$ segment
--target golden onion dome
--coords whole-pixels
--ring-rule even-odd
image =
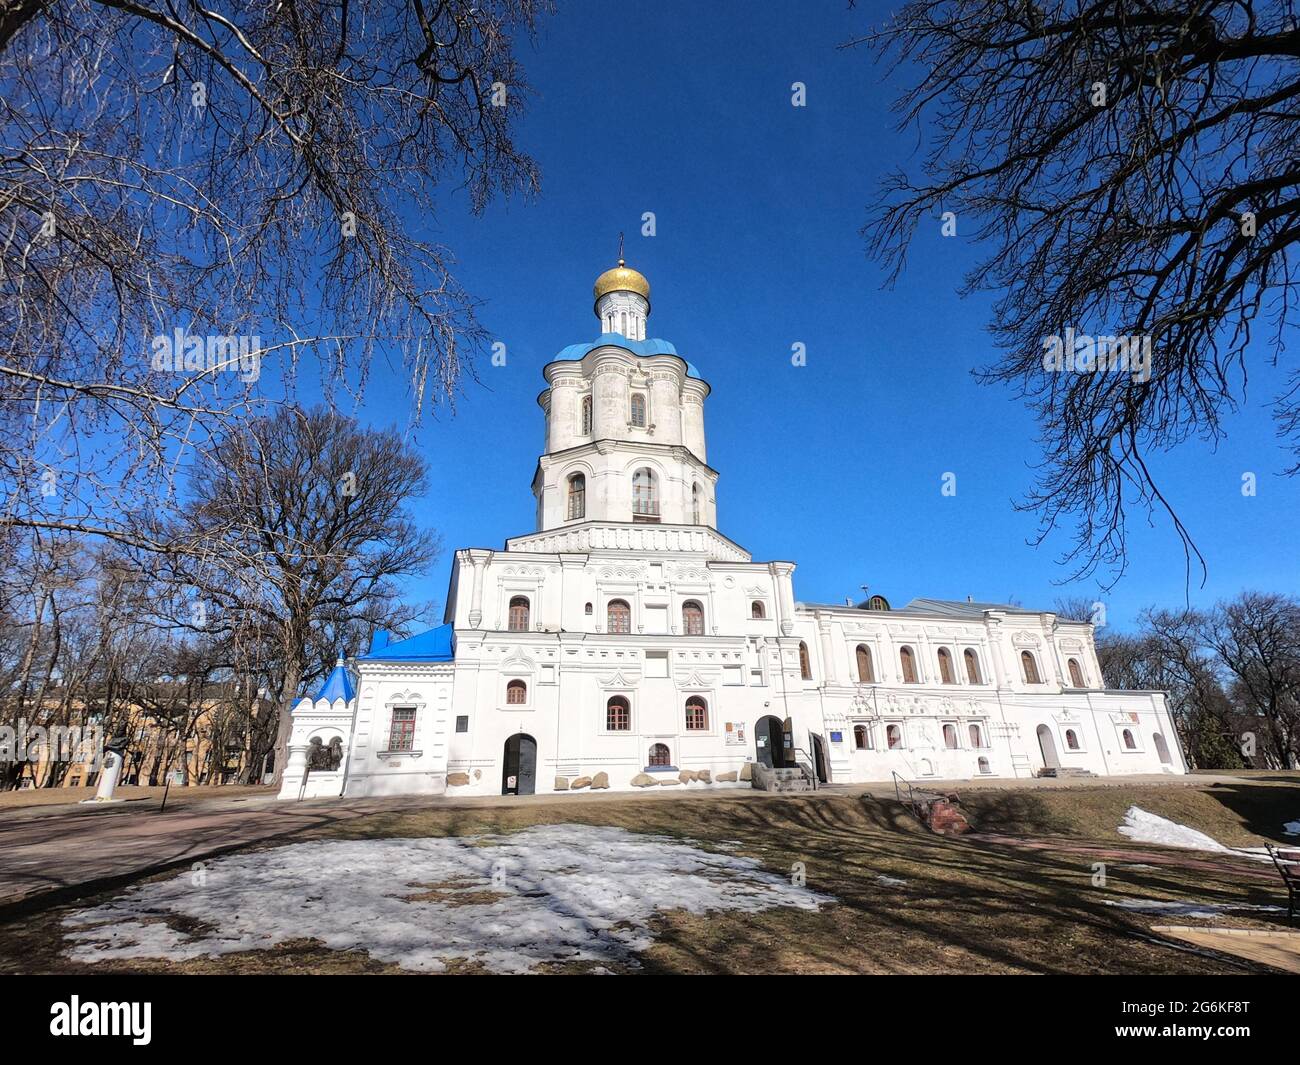
[[[650,284],[640,272],[625,266],[624,260],[620,257],[617,267],[607,270],[598,277],[594,286],[594,297],[597,302],[603,296],[614,291],[628,291],[642,296],[648,303],[650,298]]]

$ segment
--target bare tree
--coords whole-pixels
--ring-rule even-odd
[[[941,217],[989,249],[962,291],[996,291],[991,330],[1006,354],[982,372],[983,380],[1014,385],[1039,416],[1043,457],[1037,486],[1023,505],[1040,510],[1039,543],[1062,523],[1073,523],[1076,535],[1064,558],[1081,575],[1102,566],[1123,573],[1126,507],[1167,510],[1192,559],[1200,554],[1148,465],[1150,456],[1197,437],[1215,441],[1223,435],[1223,418],[1244,400],[1248,361],[1281,355],[1296,293],[1296,244],[1300,233],[1300,29],[1293,0],[1020,0],[912,0],[866,41],[916,79],[897,104],[903,123],[928,144],[918,178],[899,171],[887,181],[881,208],[863,232],[896,276],[920,225],[940,234]],[[1276,399],[1279,427],[1300,456],[1300,377],[1291,377],[1292,387]],[[1154,357],[1146,372],[1117,354],[1145,352],[1147,337]],[[1046,357],[1069,348],[1064,369]]]
[[[1220,605],[1199,627],[1200,638],[1216,655],[1231,679],[1231,694],[1249,721],[1263,733],[1262,739],[1266,747],[1265,760],[1277,768],[1296,768],[1300,763],[1300,600],[1280,595],[1248,592],[1232,602]]]
[[[1201,634],[1210,617],[1205,612],[1183,609],[1174,611],[1148,610],[1142,614],[1140,633],[1110,641],[1107,651],[1117,678],[1130,680],[1120,686],[1166,691],[1170,708],[1183,743],[1184,750],[1194,765],[1204,768],[1239,768],[1244,764],[1238,746],[1241,730],[1235,725],[1236,709],[1225,688],[1225,678],[1212,650],[1206,646]]]
[[[254,420],[243,431],[221,441],[213,461],[197,466],[180,540],[202,531],[207,548],[206,554],[169,556],[163,561],[167,582],[182,593],[174,617],[177,624],[221,638],[255,630],[272,643],[276,664],[273,699],[280,709],[275,745],[275,780],[282,771],[291,721],[289,715],[303,681],[333,664],[333,654],[343,648],[324,646],[325,639],[372,627],[388,613],[399,625],[412,617],[412,610],[398,608],[395,579],[422,573],[438,554],[438,539],[415,527],[407,503],[427,489],[424,460],[396,432],[364,430],[351,418],[318,408]]]
[[[193,0],[13,0],[0,5],[0,476],[6,486],[0,525],[79,531],[154,549],[176,548],[147,517],[175,499],[170,475],[194,448],[207,446],[265,394],[268,374],[287,387],[304,358],[316,361],[326,396],[362,389],[373,357],[401,365],[410,382],[415,408],[450,397],[482,337],[471,298],[456,281],[452,252],[427,237],[450,192],[462,190],[475,213],[497,193],[537,189],[537,167],[513,143],[513,129],[530,92],[513,54],[512,34],[530,34],[546,0],[253,0],[213,6]]]

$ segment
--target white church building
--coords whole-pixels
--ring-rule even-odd
[[[405,640],[377,635],[367,653],[337,667],[317,697],[297,705],[281,797],[419,794],[525,794],[589,787],[749,787],[756,762],[827,784],[889,780],[894,773],[910,781],[1025,777],[1086,772],[1100,776],[1187,771],[1163,692],[1108,690],[1100,673],[1091,625],[1016,606],[919,598],[897,609],[877,595],[855,606],[798,601],[792,561],[759,561],[717,529],[717,471],[708,465],[704,412],[711,388],[668,341],[647,338],[650,283],[621,260],[594,285],[598,338],[565,348],[543,369],[546,445],[533,477],[537,531],[507,539],[502,549],[466,548],[456,551],[443,626]]]

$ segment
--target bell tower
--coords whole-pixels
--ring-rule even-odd
[[[710,387],[668,341],[645,337],[650,307],[650,283],[620,256],[617,266],[602,273],[594,284],[594,310],[602,329],[595,342],[567,346],[543,371],[548,387],[539,398],[547,421],[546,443],[534,482],[538,532],[584,522],[716,527],[715,489],[717,473],[706,464],[703,409]]]

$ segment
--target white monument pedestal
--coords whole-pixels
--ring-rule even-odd
[[[92,799],[82,800],[80,804],[98,804],[120,802],[124,800],[114,798],[114,792],[121,774],[124,762],[123,758],[115,751],[109,751],[105,752],[103,769],[100,776],[96,796]]]

